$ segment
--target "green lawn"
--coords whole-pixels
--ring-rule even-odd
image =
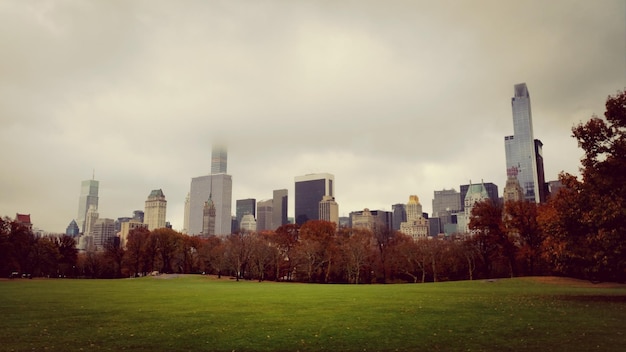
[[[532,278],[426,284],[370,285],[331,285],[243,282],[198,276],[163,279],[150,278],[111,280],[9,280],[0,282],[0,351],[52,350],[63,351],[99,350],[164,351],[414,351],[623,351],[626,345],[626,287],[590,287],[583,282],[557,280],[553,283],[542,283]]]

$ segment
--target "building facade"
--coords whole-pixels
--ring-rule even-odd
[[[273,190],[273,206],[272,225],[272,229],[274,230],[283,225],[288,224],[288,190],[286,189]]]
[[[166,214],[167,202],[165,198],[164,194],[161,189],[156,190],[152,190],[145,202],[144,221],[147,224],[150,231],[157,229],[166,227]]]
[[[198,235],[202,233],[203,217],[203,211],[204,205],[207,199],[211,198],[214,204],[216,213],[215,235],[229,235],[232,231],[232,176],[227,174],[227,148],[223,145],[213,145],[211,157],[211,174],[192,178],[189,195],[189,211],[187,217],[188,225],[188,235]]]
[[[273,199],[269,199],[265,200],[262,200],[257,203],[256,231],[263,231],[272,230],[273,206]]]
[[[318,174],[311,174],[295,177],[295,192],[294,199],[295,207],[295,220],[298,225],[302,225],[309,220],[319,220],[319,202],[326,196],[335,197],[334,182],[334,175],[327,173],[320,173]]]
[[[429,224],[428,219],[424,218],[422,210],[422,206],[417,195],[411,195],[407,204],[406,203],[407,221],[402,223],[399,231],[411,237],[415,240],[422,238],[426,238],[429,234]]]
[[[81,190],[79,198],[78,213],[76,221],[82,233],[89,234],[85,230],[85,224],[87,212],[92,204],[97,210],[98,206],[98,201],[99,181],[92,179],[90,180],[86,180],[81,182]]]
[[[323,220],[335,223],[338,227],[339,223],[339,212],[338,205],[334,198],[330,196],[324,196],[319,204],[319,212],[320,220]]]
[[[525,199],[531,201],[539,203],[545,201],[546,193],[545,179],[544,175],[542,150],[543,144],[538,140],[534,139],[531,108],[529,92],[525,83],[514,85],[514,96],[511,100],[513,120],[514,134],[505,138],[506,169],[509,170],[515,168],[518,173],[518,179],[523,190]]]
[[[448,190],[444,189],[439,191],[434,191],[434,197],[432,203],[432,217],[439,217],[444,214],[453,213],[462,210],[461,199],[461,194],[454,189]]]
[[[493,183],[489,182],[481,182],[481,183],[485,189],[489,198],[496,204],[500,202],[499,195],[499,191],[498,186]],[[465,209],[465,205],[464,201],[467,193],[471,185],[470,184],[460,185],[460,194],[463,201],[461,209],[463,213]]]
[[[257,209],[256,199],[250,198],[244,199],[236,200],[236,213],[235,211],[236,218],[236,222],[237,226],[232,230],[236,232],[239,228],[239,225],[244,215],[249,214],[253,215],[254,218],[256,218],[256,207]]]
[[[216,213],[216,209],[214,203],[210,197],[205,203],[203,207],[203,222],[201,235],[206,237],[215,235]]]
[[[471,217],[471,213],[473,208],[476,203],[486,200],[490,198],[485,187],[483,183],[477,184],[472,184],[471,181],[468,190],[464,199],[464,209],[463,216],[461,216],[459,220],[458,229],[466,233],[470,233],[469,224]]]
[[[391,230],[392,226],[392,213],[387,211],[377,210],[371,210],[366,208],[362,211],[354,211],[350,213],[348,227],[353,228],[367,229],[373,232],[380,230]]]
[[[520,201],[524,199],[524,193],[517,178],[517,172],[516,168],[512,168],[514,169],[507,170],[507,179],[505,187],[503,193],[503,199],[505,203],[511,201]]]
[[[396,231],[400,231],[401,223],[407,221],[406,204],[400,203],[392,205],[392,229]]]

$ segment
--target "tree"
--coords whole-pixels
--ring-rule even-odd
[[[136,228],[131,230],[128,236],[126,244],[126,249],[124,261],[125,265],[132,275],[136,276],[143,272],[144,276],[148,269],[141,265],[146,262],[146,248],[150,232],[147,228]]]
[[[300,243],[298,248],[300,257],[305,268],[307,280],[311,282],[317,281],[322,282],[328,282],[333,263],[334,255],[336,254],[337,248],[335,241],[335,224],[324,220],[309,220],[301,226],[299,235]]]
[[[541,251],[544,237],[537,220],[538,212],[538,205],[534,202],[522,201],[510,201],[505,204],[505,213],[504,224],[508,232],[510,237],[514,239],[518,247],[517,253],[523,264],[526,275],[534,275],[536,265],[541,256]]]
[[[343,234],[340,248],[343,253],[345,260],[345,265],[348,282],[357,284],[361,283],[362,273],[369,271],[369,267],[368,263],[372,253],[371,248],[372,248],[373,236],[369,230],[361,229],[354,229],[351,231],[339,231]]]
[[[505,230],[503,223],[503,207],[498,203],[493,202],[490,198],[475,204],[472,210],[469,226],[472,232],[471,236],[469,240],[476,248],[476,250],[482,262],[482,272],[485,277],[490,277],[494,269],[493,265],[502,258],[507,262],[508,274],[512,277],[515,272],[515,247]]]
[[[626,92],[618,92],[617,96],[609,96],[606,103],[605,119],[594,116],[588,121],[573,127],[572,131],[584,153],[581,170],[581,180],[569,174],[563,174],[559,177],[565,188],[555,196],[550,205],[553,209],[546,212],[550,215],[542,217],[542,225],[548,232],[548,242],[552,251],[549,256],[561,271],[593,280],[613,280],[622,282],[626,280]]]

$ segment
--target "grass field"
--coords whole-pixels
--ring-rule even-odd
[[[565,279],[530,278],[420,284],[376,285],[323,285],[219,280],[204,276],[110,280],[8,280],[0,282],[0,351],[54,350],[63,351],[110,350],[151,351],[482,351],[623,351],[626,345],[626,288],[622,286],[606,287]]]

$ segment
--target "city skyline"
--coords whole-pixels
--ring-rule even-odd
[[[625,2],[616,0],[599,3],[584,1],[526,1],[523,7],[516,3],[485,1],[461,3],[455,1],[286,3],[272,0],[261,3],[234,2],[218,3],[192,2],[183,7],[170,2],[130,3],[6,2],[0,11],[3,79],[0,83],[0,156],[5,171],[0,176],[0,215],[30,214],[35,228],[62,233],[76,215],[81,181],[90,179],[94,168],[99,182],[98,209],[101,218],[115,218],[143,208],[147,193],[161,188],[168,198],[167,215],[175,230],[182,230],[185,199],[193,177],[210,173],[211,146],[217,142],[228,144],[228,174],[232,176],[232,199],[271,199],[273,190],[288,189],[289,216],[294,216],[293,177],[318,172],[332,172],[339,186],[335,195],[341,217],[365,208],[391,211],[392,205],[406,202],[408,195],[417,195],[430,215],[433,192],[483,180],[497,185],[502,193],[507,177],[503,138],[514,131],[511,115],[511,87],[524,81],[532,95],[533,137],[542,141],[546,182],[555,179],[560,171],[578,174],[582,153],[571,133],[571,127],[595,115],[602,116],[607,96],[624,89],[626,79]]]

